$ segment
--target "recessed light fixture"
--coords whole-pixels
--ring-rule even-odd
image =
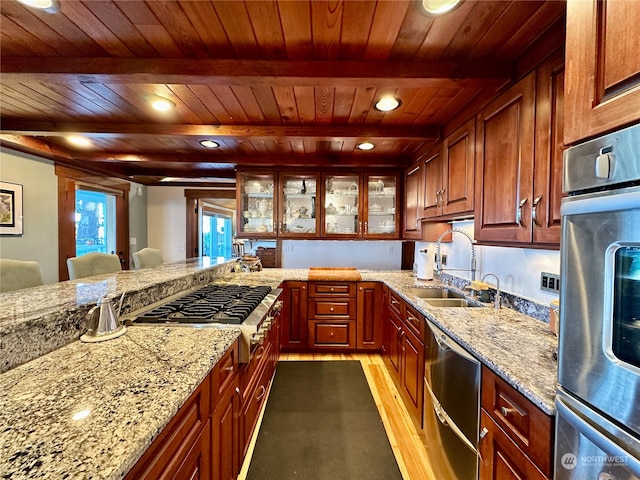
[[[18,0],[19,2],[28,7],[34,8],[48,13],[55,13],[59,11],[59,0]]]
[[[450,12],[459,6],[462,2],[462,0],[422,0],[422,5],[425,11],[429,14],[435,16],[442,15]]]
[[[377,101],[374,108],[380,111],[386,112],[396,110],[401,104],[401,100],[395,97],[391,96],[384,96]]]
[[[73,135],[75,136],[71,136],[67,137],[67,141],[71,144],[78,147],[86,148],[91,146],[92,144],[90,140],[84,137]]]
[[[364,143],[360,143],[357,147],[358,149],[368,151],[368,150],[372,150],[375,146],[373,143],[369,142],[362,142]]]
[[[221,145],[220,144],[212,140],[207,139],[205,140],[200,140],[199,142],[203,147],[208,148],[217,148]]]
[[[174,109],[177,106],[174,102],[164,97],[157,95],[146,95],[145,99],[151,106],[151,107],[157,111],[164,112]]]

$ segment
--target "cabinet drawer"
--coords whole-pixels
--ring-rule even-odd
[[[399,318],[403,318],[403,308],[405,303],[394,291],[390,290],[389,293],[389,300],[388,307],[391,312],[396,314]]]
[[[309,347],[325,347],[351,349],[355,349],[356,345],[356,333],[355,322],[351,321],[339,322],[327,322],[311,321],[309,324]]]
[[[316,319],[321,320],[326,319],[349,320],[356,320],[356,299],[349,299],[345,298],[344,300],[332,299],[323,300],[321,299],[314,298],[309,300],[309,306],[308,317],[310,321]]]
[[[426,322],[423,316],[417,312],[414,308],[409,305],[405,305],[405,309],[404,322],[410,330],[414,332],[420,340],[424,342],[424,336],[425,332]]]
[[[552,461],[552,427],[553,419],[544,413],[522,394],[484,365],[482,371],[482,387],[481,400],[482,406],[492,418],[514,442],[534,463],[545,475],[550,476]]]
[[[356,282],[309,282],[309,296],[314,297],[325,296],[336,297],[334,296],[351,297],[355,298],[356,292]]]
[[[265,363],[257,376],[257,381],[254,387],[250,390],[250,394],[248,400],[243,408],[241,435],[242,449],[241,447],[242,457],[246,453],[263,404],[267,397],[272,375],[270,373],[270,369],[267,368]]]
[[[267,340],[263,345],[259,345],[256,349],[249,363],[242,367],[242,379],[241,383],[242,387],[242,394],[243,406],[247,399],[247,398],[255,387],[256,382],[259,381],[258,375],[268,362],[269,356],[273,346]]]
[[[212,372],[212,383],[211,387],[212,397],[212,410],[213,410],[222,396],[225,390],[231,382],[239,367],[238,360],[239,343],[236,341],[223,356],[217,364]]]
[[[496,423],[482,408],[480,428],[484,435],[479,444],[479,450],[481,457],[479,472],[480,480],[504,479],[541,480],[548,479],[519,448],[515,443]]]

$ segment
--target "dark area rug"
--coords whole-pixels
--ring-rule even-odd
[[[360,363],[356,361],[284,361],[279,363],[248,472],[247,480],[403,480]]]

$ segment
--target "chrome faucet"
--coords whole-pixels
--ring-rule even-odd
[[[437,238],[436,243],[436,259],[437,265],[436,270],[439,275],[445,270],[450,271],[467,271],[471,272],[471,281],[475,280],[476,266],[476,255],[475,251],[474,242],[467,232],[463,230],[457,228],[453,228],[444,232]],[[450,233],[460,233],[464,235],[469,241],[471,246],[470,269],[443,269],[441,260],[440,247],[442,239],[443,237]]]
[[[493,276],[496,280],[496,292],[494,304],[494,308],[496,309],[500,309],[501,307],[501,297],[500,292],[499,281],[498,276],[492,273],[487,273],[481,278],[484,283],[484,279],[488,276]]]

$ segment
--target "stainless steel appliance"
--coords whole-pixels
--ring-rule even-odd
[[[480,409],[480,362],[467,352],[433,323],[428,321],[429,330],[425,344],[424,414],[423,425],[431,467],[436,478],[451,480],[470,480],[478,478],[478,453],[477,449]]]
[[[282,307],[282,302],[277,299],[283,289],[273,289],[267,286],[253,286],[229,284],[213,284],[200,287],[171,296],[128,315],[124,319],[126,324],[131,326],[170,325],[174,326],[207,327],[223,328],[231,326],[241,328],[239,359],[240,363],[248,363],[257,346],[262,343],[271,326],[274,316],[278,314]]]
[[[562,225],[559,363],[556,428],[555,475],[556,480],[618,480],[640,479],[640,124],[568,149],[565,153],[563,187],[568,196],[562,204]]]

